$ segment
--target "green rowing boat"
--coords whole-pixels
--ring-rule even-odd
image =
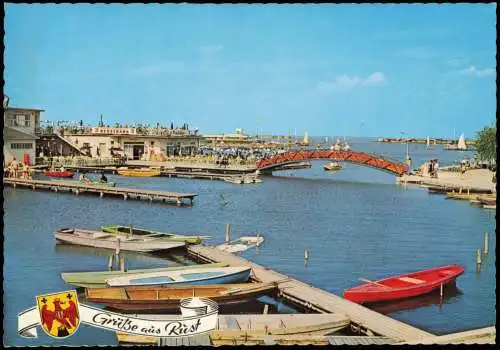
[[[102,231],[109,233],[116,234],[129,234],[141,236],[156,237],[160,237],[175,241],[197,244],[201,243],[201,240],[204,239],[209,238],[208,236],[188,235],[179,235],[171,233],[160,232],[151,230],[142,229],[118,225],[110,225],[101,227]]]
[[[159,272],[205,268],[223,267],[227,267],[229,264],[221,263],[214,263],[210,264],[201,264],[182,266],[168,267],[164,268],[142,269],[129,270],[124,272],[118,271],[108,271],[86,272],[65,272],[61,273],[61,278],[67,283],[76,286],[88,288],[105,288],[107,279],[126,276],[128,274],[135,274]]]

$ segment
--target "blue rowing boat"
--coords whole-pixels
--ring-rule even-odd
[[[113,278],[106,280],[106,284],[111,287],[126,286],[170,286],[193,285],[221,284],[245,282],[249,279],[251,272],[251,267],[213,267],[215,268],[193,269],[186,271],[166,271],[150,273],[135,274]]]

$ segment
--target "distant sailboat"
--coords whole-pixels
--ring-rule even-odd
[[[462,133],[459,138],[457,148],[460,150],[467,150],[467,146],[465,142],[465,140],[464,133]]]
[[[429,136],[427,136],[426,147],[427,150],[432,149],[430,142],[430,140]]]
[[[303,142],[305,144],[309,144],[309,137],[307,132],[305,132]]]
[[[305,132],[304,137],[302,142],[299,142],[299,145],[304,146],[308,146],[309,144],[309,137],[307,132]]]
[[[465,141],[464,133],[461,133],[457,144],[455,146],[454,144],[450,145],[446,145],[444,149],[447,150],[465,151],[469,150]]]

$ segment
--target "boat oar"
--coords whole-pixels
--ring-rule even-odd
[[[390,288],[392,287],[390,287],[376,282],[363,278],[359,278],[359,280],[364,282],[372,284],[383,287]]]

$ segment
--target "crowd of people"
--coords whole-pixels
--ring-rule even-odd
[[[23,162],[17,161],[15,157],[14,157],[11,163],[9,164],[5,170],[5,177],[10,178],[32,179],[33,171],[30,166],[29,164],[24,164]]]

